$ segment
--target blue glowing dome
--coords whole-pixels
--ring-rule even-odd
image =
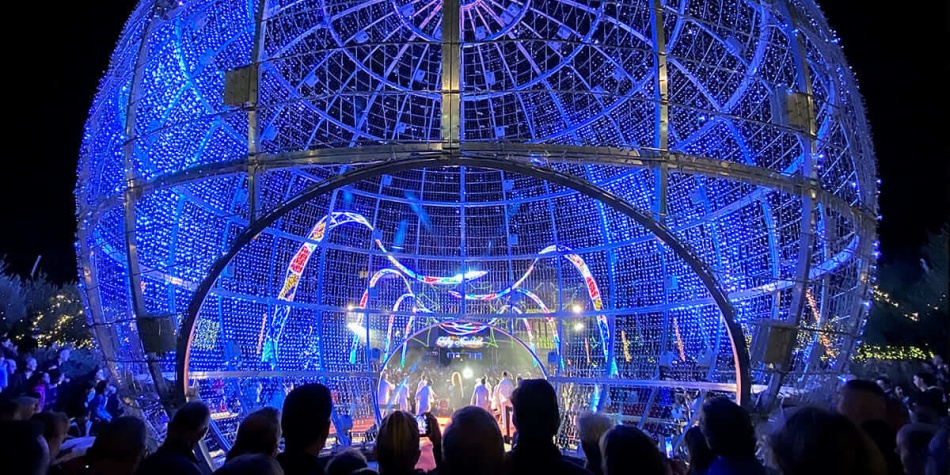
[[[491,348],[492,332],[509,335],[534,358],[524,359],[556,385],[563,405],[560,445],[577,445],[573,416],[585,409],[597,409],[676,442],[705,395],[725,393],[766,410],[779,397],[818,398],[834,386],[862,332],[874,259],[877,188],[873,151],[860,97],[837,40],[812,0],[494,1],[343,0],[141,1],[123,31],[86,124],[77,185],[81,278],[95,335],[128,399],[160,434],[165,413],[187,397],[205,399],[214,409],[214,423],[204,447],[212,460],[230,447],[239,421],[251,410],[280,403],[287,389],[310,380],[329,385],[336,402],[332,443],[369,442],[381,414],[375,390],[382,370],[415,387],[417,376],[405,360],[406,341],[434,329],[450,349]]]

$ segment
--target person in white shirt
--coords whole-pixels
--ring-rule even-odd
[[[502,379],[495,388],[493,397],[501,415],[502,423],[502,432],[506,440],[510,440],[511,432],[511,414],[513,407],[510,400],[512,391],[514,390],[514,386],[507,371],[502,373]]]
[[[491,402],[490,393],[487,387],[486,378],[482,377],[480,380],[478,385],[474,389],[470,404],[476,406],[480,407],[491,413]]]
[[[393,404],[398,406],[400,411],[408,412],[409,408],[408,397],[408,388],[405,382],[397,386],[394,396]]]
[[[432,391],[427,379],[423,379],[424,384],[421,389],[418,390],[415,396],[416,400],[417,415],[422,415],[430,411],[430,407],[431,399],[437,396]]]
[[[380,409],[380,413],[384,416],[388,411],[390,400],[390,394],[394,386],[388,381],[388,376],[384,373],[381,376],[377,392],[377,403]]]

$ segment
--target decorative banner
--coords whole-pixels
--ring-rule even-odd
[[[485,344],[484,339],[480,336],[440,336],[436,341],[436,345],[441,348],[454,349],[462,348],[467,349],[476,349],[483,348]]]

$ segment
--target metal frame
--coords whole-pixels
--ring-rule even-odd
[[[541,155],[549,163],[588,164],[611,165],[654,170],[664,163],[669,169],[682,173],[739,181],[802,197],[807,193],[812,194],[818,202],[841,215],[850,217],[857,229],[873,230],[876,225],[876,215],[872,210],[852,204],[822,188],[818,180],[791,175],[752,165],[675,152],[665,152],[598,147],[537,144],[462,142],[458,154],[463,157],[508,159],[513,161],[528,162]],[[268,171],[314,165],[368,165],[421,158],[435,158],[450,155],[440,141],[427,144],[392,145],[338,149],[322,149],[273,154],[259,153],[258,171]],[[195,167],[131,185],[137,196],[217,176],[247,172],[247,157]],[[104,197],[88,214],[91,222],[95,223],[102,214],[120,203],[121,196]]]
[[[749,365],[748,351],[742,329],[735,320],[735,311],[724,292],[720,288],[709,267],[664,226],[656,222],[649,214],[630,205],[622,198],[599,188],[577,177],[532,165],[507,160],[466,158],[424,158],[406,160],[357,169],[328,179],[306,190],[276,209],[268,213],[250,226],[237,237],[226,252],[214,262],[205,278],[196,289],[179,331],[176,359],[176,393],[183,396],[186,390],[191,342],[198,314],[207,296],[227,264],[248,242],[278,219],[310,200],[355,182],[411,169],[453,166],[467,166],[500,170],[529,176],[570,188],[605,204],[624,214],[649,230],[685,261],[700,278],[722,313],[722,318],[732,342],[737,384],[737,400],[741,403],[749,402],[750,392]]]

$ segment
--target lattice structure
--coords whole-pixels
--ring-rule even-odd
[[[264,404],[279,405],[285,390],[304,381],[322,380],[334,390],[337,442],[366,440],[378,415],[372,396],[381,363],[410,333],[436,322],[461,319],[496,325],[534,348],[563,399],[564,417],[559,443],[572,445],[576,411],[593,407],[642,426],[657,437],[677,437],[694,414],[690,406],[710,393],[754,392],[764,409],[782,394],[822,394],[844,370],[865,318],[874,252],[877,185],[874,158],[861,102],[840,48],[817,7],[809,0],[504,1],[312,0],[141,2],[123,32],[87,122],[78,173],[79,258],[91,324],[126,393],[160,433],[165,408],[188,392],[213,404],[216,420],[206,444],[211,456],[229,447],[242,415]],[[169,318],[179,332],[176,351],[145,353],[139,318]],[[778,323],[799,330],[778,363],[757,359],[765,331]]]

